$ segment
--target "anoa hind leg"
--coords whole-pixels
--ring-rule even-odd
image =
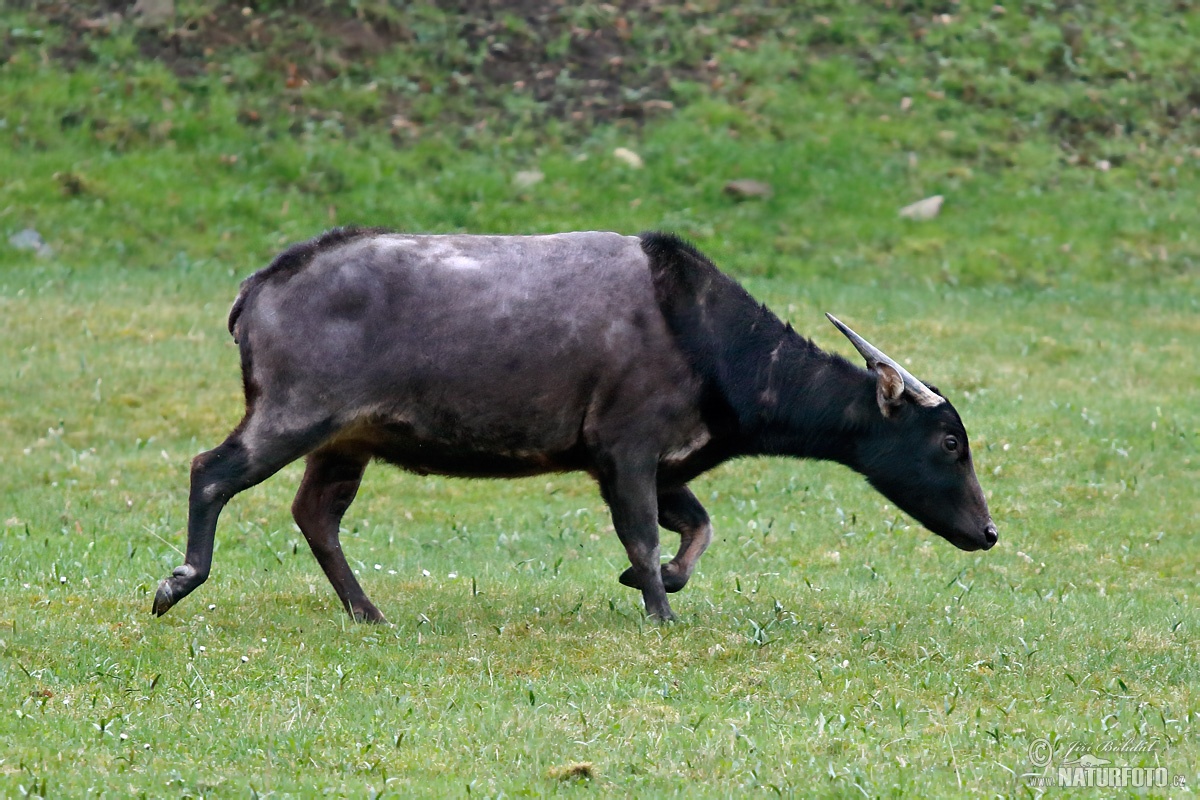
[[[186,550],[183,564],[175,569],[171,576],[162,581],[155,595],[152,608],[154,614],[160,616],[206,581],[210,572],[218,517],[229,500],[237,494],[264,481],[283,467],[312,450],[328,435],[329,425],[320,423],[297,426],[284,426],[269,421],[264,414],[251,412],[219,447],[196,456],[192,461]]]
[[[355,497],[369,459],[366,455],[332,450],[320,450],[309,455],[304,476],[292,506],[293,516],[316,558],[348,613],[357,621],[384,623],[386,619],[367,597],[348,564],[340,543],[339,528],[341,519]]]

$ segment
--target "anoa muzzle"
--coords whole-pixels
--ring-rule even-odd
[[[228,322],[240,350],[246,408],[244,417],[223,443],[193,459],[185,560],[158,588],[152,610],[160,616],[208,579],[218,516],[228,500],[303,456],[307,465],[292,507],[295,520],[347,611],[357,620],[384,621],[347,564],[337,532],[370,461],[385,461],[418,473],[473,477],[518,477],[558,471],[585,471],[595,478],[631,564],[619,581],[641,591],[648,615],[672,618],[667,594],[684,588],[713,535],[709,517],[687,484],[716,465],[741,456],[775,455],[835,461],[861,473],[883,495],[935,533],[966,550],[991,548],[998,538],[975,474],[967,431],[950,402],[831,316],[865,359],[865,369],[821,349],[780,320],[696,250],[673,235],[584,232],[534,236],[411,235],[376,229],[337,229],[287,250],[243,283]],[[680,534],[680,547],[666,564],[660,557],[659,527]]]

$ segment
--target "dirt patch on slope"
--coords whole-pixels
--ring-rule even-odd
[[[205,4],[205,10],[188,16],[183,1],[170,24],[144,27],[131,0],[102,0],[91,4],[54,0],[18,0],[17,5],[33,11],[59,29],[62,38],[50,50],[50,56],[69,67],[97,60],[97,44],[106,37],[131,35],[142,56],[162,62],[184,80],[215,74],[231,87],[294,93],[288,100],[294,110],[300,90],[334,84],[378,86],[382,102],[352,113],[360,123],[415,118],[415,126],[441,119],[521,114],[580,123],[638,120],[670,111],[678,100],[674,87],[681,81],[719,83],[720,66],[711,54],[731,41],[747,48],[771,23],[754,13],[648,0],[580,6],[559,0],[466,0],[396,9],[390,2],[301,0]],[[248,112],[244,120],[253,123],[260,112]]]

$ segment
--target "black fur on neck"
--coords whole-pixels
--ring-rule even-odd
[[[873,425],[873,417],[880,417],[875,401],[875,381],[868,372],[837,355],[825,352],[792,329],[689,244],[673,234],[642,233],[642,249],[649,255],[656,297],[667,323],[705,386],[705,417],[716,434],[734,435],[739,442],[736,455],[783,455],[828,459],[852,466],[855,434]]]

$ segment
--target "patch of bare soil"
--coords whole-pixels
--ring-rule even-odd
[[[719,66],[709,52],[715,36],[729,37],[746,47],[770,23],[754,15],[651,0],[580,6],[561,0],[464,0],[399,11],[392,3],[292,0],[285,2],[211,3],[207,12],[189,18],[178,13],[171,25],[136,28],[135,41],[143,57],[158,60],[184,79],[220,72],[234,55],[248,55],[260,61],[263,73],[285,90],[332,81],[344,75],[367,82],[382,74],[380,64],[398,47],[408,52],[406,62],[425,66],[407,78],[407,93],[382,80],[389,108],[373,111],[360,123],[406,117],[414,95],[439,89],[470,101],[457,104],[478,113],[502,111],[512,96],[524,97],[538,115],[585,123],[642,118],[674,108],[676,81],[716,81]],[[15,0],[57,26],[64,36],[49,55],[69,67],[96,60],[93,43],[126,25],[139,25],[133,0],[100,0],[91,4],[64,0]],[[447,103],[441,113],[456,114],[455,103]],[[673,42],[671,31],[688,33]],[[252,112],[243,122],[257,122]],[[720,32],[710,25],[720,19]]]

